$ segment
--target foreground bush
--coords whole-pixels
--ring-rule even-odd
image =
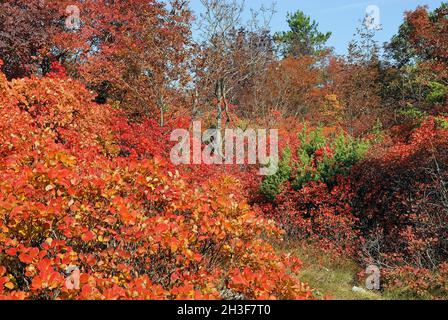
[[[299,260],[278,255],[266,241],[282,236],[273,222],[257,217],[239,194],[240,185],[235,179],[218,176],[204,183],[187,185],[179,173],[169,171],[169,165],[162,160],[147,158],[160,150],[144,153],[144,142],[132,135],[137,130],[110,107],[93,104],[93,96],[80,84],[61,75],[52,74],[44,79],[22,79],[9,82],[0,74],[0,299],[205,299],[233,298],[266,299],[311,299],[310,290],[293,275],[300,267]],[[77,267],[80,272],[79,290],[70,290],[66,285],[67,272]]]

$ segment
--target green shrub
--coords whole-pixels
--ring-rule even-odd
[[[399,112],[399,114],[408,120],[415,122],[421,122],[426,117],[426,113],[422,111],[410,104],[405,108],[401,109]]]
[[[273,199],[281,192],[282,185],[288,181],[292,181],[292,185],[294,189],[299,190],[308,183],[314,181],[322,181],[328,184],[332,182],[337,175],[347,175],[351,167],[363,158],[369,147],[370,143],[364,140],[354,138],[344,133],[340,133],[336,137],[330,138],[325,136],[321,128],[309,132],[305,127],[299,134],[300,145],[297,149],[298,162],[292,164],[291,157],[291,152],[289,148],[283,150],[282,159],[279,165],[279,171],[274,175],[265,178],[260,187],[260,192],[269,199]]]
[[[427,96],[426,99],[428,102],[436,104],[437,103],[444,103],[448,94],[448,87],[444,85],[437,82],[430,82],[429,85],[430,91]]]
[[[332,182],[336,175],[347,175],[351,167],[363,158],[370,145],[367,141],[354,138],[344,133],[341,133],[332,139],[324,136],[321,129],[317,129],[308,134],[308,140],[306,137],[306,132],[301,132],[301,140],[304,139],[298,151],[299,160],[297,172],[293,185],[296,190],[300,189],[307,183],[313,181],[322,181],[328,184]]]
[[[434,120],[436,120],[436,124],[441,128],[447,130],[448,128],[448,121],[446,117],[438,117]]]
[[[281,188],[284,183],[290,179],[292,171],[291,164],[291,152],[289,148],[285,148],[282,152],[282,156],[279,165],[279,169],[275,175],[267,176],[263,181],[260,187],[260,192],[269,199],[272,200],[281,192]]]

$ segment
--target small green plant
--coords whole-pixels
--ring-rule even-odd
[[[372,132],[374,136],[373,142],[375,143],[379,143],[383,141],[384,139],[384,129],[383,124],[380,119],[377,119],[377,120],[373,128]]]
[[[341,133],[332,139],[324,136],[321,129],[317,129],[306,135],[306,131],[301,132],[301,137],[302,143],[298,150],[299,162],[297,166],[297,174],[294,181],[293,186],[298,191],[305,184],[312,181],[322,181],[330,184],[336,175],[347,175],[351,167],[363,158],[369,147],[370,143],[364,140],[354,138],[344,133]]]
[[[434,120],[436,120],[436,123],[440,128],[448,130],[448,118],[444,117],[438,117]]]
[[[299,150],[299,157],[305,154],[310,157],[318,150],[322,148],[327,144],[327,140],[323,132],[322,128],[318,128],[308,133],[306,125],[299,134],[299,139],[301,144]]]
[[[276,174],[271,176],[267,176],[263,181],[260,187],[260,192],[270,200],[273,200],[281,191],[281,187],[284,183],[290,179],[292,171],[291,164],[291,152],[289,148],[285,148],[282,152],[281,160],[279,163],[279,169]]]
[[[428,102],[436,104],[437,103],[444,103],[448,95],[448,87],[444,85],[437,82],[430,82],[428,85],[430,89],[429,94],[425,97]]]
[[[283,152],[282,159],[279,165],[279,171],[274,175],[265,178],[260,187],[260,192],[269,199],[274,199],[281,191],[282,186],[286,181],[291,181],[294,189],[299,190],[306,184],[313,181],[322,181],[328,184],[332,182],[337,175],[347,175],[351,167],[363,158],[370,146],[368,141],[354,138],[344,133],[341,133],[334,137],[326,137],[321,128],[310,131],[305,127],[299,134],[300,145],[297,149],[297,154],[298,162],[292,163],[291,151],[288,147]]]
[[[401,109],[399,112],[399,114],[408,120],[412,121],[421,122],[426,117],[426,113],[423,111],[422,111],[410,104],[408,104],[406,108]]]

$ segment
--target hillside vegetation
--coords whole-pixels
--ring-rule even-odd
[[[382,48],[375,40],[375,31],[362,23],[345,56],[336,55],[326,44],[332,32],[321,32],[317,23],[301,11],[287,15],[289,30],[273,35],[267,22],[271,11],[266,9],[247,24],[238,19],[243,9],[238,1],[202,0],[207,9],[202,17],[196,17],[184,1],[161,2],[157,0],[103,1],[69,1],[9,0],[0,2],[0,299],[447,299],[448,291],[448,3],[432,11],[423,6],[407,13],[396,35]],[[192,134],[192,141],[216,156],[220,152],[207,141],[196,141],[192,123],[200,121],[203,130],[250,129],[279,129],[279,165],[275,175],[259,176],[260,164],[174,164],[170,156],[173,149],[172,132],[181,128]],[[381,273],[381,288],[377,291],[366,290],[366,267],[376,265]],[[193,37],[192,30],[201,20],[201,36]]]

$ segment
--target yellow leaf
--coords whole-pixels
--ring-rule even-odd
[[[14,284],[12,282],[8,282],[4,284],[5,287],[11,290],[14,288]]]

